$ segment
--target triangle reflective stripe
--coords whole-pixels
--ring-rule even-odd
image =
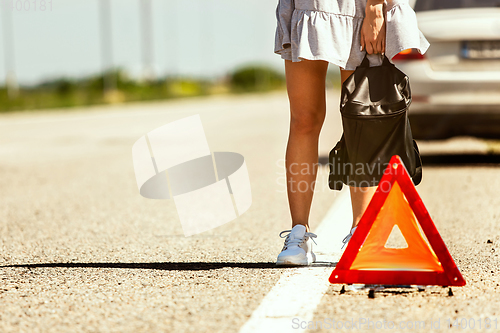
[[[389,165],[385,171],[377,189],[345,251],[328,280],[332,283],[355,283],[397,285],[429,285],[462,286],[466,283],[446,247],[413,184],[410,177],[399,156],[395,155],[391,159]],[[388,248],[384,246],[396,225],[399,229],[409,247],[403,248]]]

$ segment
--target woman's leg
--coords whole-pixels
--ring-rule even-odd
[[[285,59],[285,68],[287,89],[290,106],[290,129],[285,158],[287,181],[287,190],[293,228],[296,224],[303,224],[309,232],[308,219],[313,196],[318,164],[318,147],[319,135],[325,118],[326,112],[325,84],[328,61],[312,60],[303,60],[299,62],[293,62]]]
[[[352,205],[353,217],[353,222],[352,227],[355,227],[359,222],[371,199],[377,187],[350,187],[350,192]],[[354,72],[352,71],[341,70],[341,79],[342,83]]]

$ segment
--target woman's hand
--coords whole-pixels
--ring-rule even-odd
[[[385,53],[386,27],[384,13],[384,5],[383,0],[367,0],[365,15],[361,30],[361,50],[365,50],[369,54],[378,54]]]

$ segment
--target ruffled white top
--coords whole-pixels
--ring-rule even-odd
[[[276,10],[277,23],[274,52],[280,54],[282,58],[296,62],[306,59],[313,60],[324,60],[337,65],[346,70],[354,70],[361,62],[365,55],[365,51],[360,51],[360,33],[365,13],[366,0],[279,0]],[[424,54],[430,45],[418,28],[415,12],[412,9],[407,0],[386,0],[385,12],[386,16],[386,56],[390,59],[403,50],[411,48],[418,49],[420,53]],[[377,55],[372,55],[371,66],[373,57],[381,58]]]

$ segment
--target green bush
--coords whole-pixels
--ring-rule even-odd
[[[281,87],[284,85],[285,80],[284,76],[268,66],[249,65],[235,70],[230,76],[230,81],[231,89],[235,92],[267,91]]]

